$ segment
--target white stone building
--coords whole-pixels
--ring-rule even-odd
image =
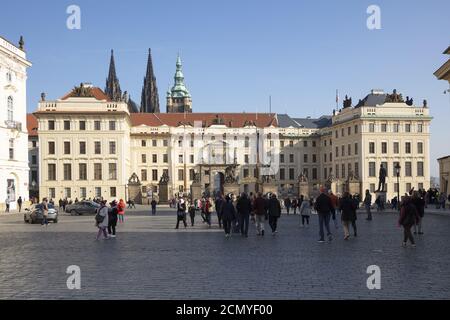
[[[18,47],[5,39],[0,37],[0,144],[3,148],[0,148],[0,210],[4,210],[6,200],[10,201],[10,209],[15,210],[17,205],[16,202],[19,196],[28,200],[28,182],[29,178],[28,155],[27,115],[26,98],[26,93],[27,69],[32,64],[27,60],[25,51],[23,49],[23,40],[21,40]]]

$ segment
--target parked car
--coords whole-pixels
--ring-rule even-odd
[[[43,215],[42,204],[35,204],[30,207],[25,209],[24,218],[24,222],[27,223],[33,224],[38,223],[42,223],[43,217]],[[57,224],[58,221],[58,211],[53,204],[48,204],[48,213],[47,220]]]
[[[70,205],[67,205],[65,211],[66,213],[70,213],[72,215],[94,214],[95,214],[97,210],[101,206],[97,203],[92,201],[79,201],[81,202],[74,203]]]

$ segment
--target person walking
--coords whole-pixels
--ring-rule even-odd
[[[20,195],[17,201],[18,209],[19,209],[19,213],[21,212],[21,208],[22,208],[23,201],[21,196]]]
[[[347,192],[345,192],[340,202],[340,204],[339,208],[341,211],[341,218],[343,226],[344,232],[344,240],[348,240],[350,237],[349,231],[349,227],[350,223],[352,223],[354,230],[354,231],[356,235],[356,230],[355,225],[353,225],[356,219],[356,205],[350,194]]]
[[[9,213],[10,211],[10,200],[8,196],[5,200],[5,208],[6,206],[5,211],[5,213]]]
[[[257,197],[254,202],[254,210],[255,214],[256,224],[257,235],[265,236],[264,235],[265,231],[266,207],[266,203],[260,192],[259,192]]]
[[[303,196],[303,194],[301,197],[302,203],[299,210],[299,215],[300,213],[302,222],[301,226],[304,227],[305,227],[305,223],[306,221],[306,225],[309,226],[309,219],[311,214],[312,200],[309,200],[307,196]]]
[[[122,199],[120,199],[118,205],[117,204],[118,214],[118,220],[119,222],[124,223],[124,217],[126,205],[125,201]]]
[[[190,216],[191,226],[194,227],[196,211],[196,207],[195,206],[196,200],[194,200],[194,203],[190,204],[188,211]]]
[[[236,209],[237,207],[237,211],[239,218],[239,223],[241,234],[242,236],[247,238],[248,236],[249,222],[250,216],[252,209],[251,202],[246,193],[243,192],[237,202]]]
[[[298,202],[296,198],[294,198],[291,203],[292,208],[293,210],[293,214],[296,215],[297,211]]]
[[[417,223],[420,217],[415,206],[412,201],[409,196],[405,198],[403,202],[402,202],[399,221],[399,225],[404,227],[404,236],[402,246],[405,247],[407,246],[407,241],[409,240],[412,246],[412,247],[416,247],[414,238],[412,234],[411,229],[413,225]]]
[[[153,198],[151,202],[152,215],[154,215],[152,216],[156,215],[156,211],[157,203],[155,199]]]
[[[320,238],[318,242],[321,243],[325,242],[324,231],[324,227],[326,228],[328,240],[330,243],[332,240],[332,234],[329,225],[332,206],[331,200],[329,196],[325,192],[327,191],[322,187],[320,191],[321,193],[317,198],[314,207],[318,214],[319,218]]]
[[[272,235],[276,235],[278,233],[277,226],[278,226],[277,222],[281,215],[281,207],[276,195],[277,194],[272,194],[272,195],[269,201],[268,206],[269,224],[272,230]]]
[[[48,203],[47,198],[44,198],[41,205],[42,206],[42,210],[43,218],[41,224],[42,226],[46,225],[44,226],[48,227]]]
[[[425,211],[425,203],[424,199],[420,196],[419,192],[415,191],[413,193],[412,202],[415,206],[418,213],[418,220],[414,225],[414,234],[424,235],[423,234],[422,227],[422,223]]]
[[[289,197],[287,197],[284,201],[285,206],[287,211],[288,216],[290,212],[291,202],[291,201]]]
[[[118,204],[116,200],[115,200],[110,203],[111,208],[109,208],[108,213],[108,233],[109,237],[114,238],[116,238],[116,229],[118,218]]]
[[[109,220],[108,209],[106,206],[106,202],[105,200],[100,202],[100,208],[97,209],[97,213],[95,217],[96,225],[97,229],[98,227],[98,232],[96,238],[97,242],[99,240],[101,235],[103,234],[105,240],[109,239],[108,235],[107,230],[109,224]]]
[[[364,201],[364,205],[367,213],[367,217],[366,220],[371,221],[372,219],[371,207],[372,203],[372,195],[371,195],[369,190],[366,190]]]
[[[333,190],[329,190],[329,195],[332,205],[331,213],[331,217],[334,223],[336,229],[338,229],[338,223],[336,217],[336,212],[339,208],[339,200],[337,196],[331,191]]]
[[[219,194],[216,199],[215,202],[215,209],[217,214],[219,226],[219,228],[222,228],[222,224],[221,207],[223,205],[224,201],[223,196],[220,194]]]
[[[178,203],[177,206],[177,222],[175,230],[179,228],[179,222],[182,221],[185,227],[186,228],[187,228],[186,215],[186,205],[184,199],[181,198]]]
[[[211,213],[212,211],[210,198],[206,198],[205,203],[205,215],[206,223],[207,223],[210,228],[211,226]]]
[[[231,232],[232,222],[235,218],[236,216],[236,212],[230,196],[228,195],[225,197],[225,201],[221,204],[220,211],[221,216],[225,233],[225,237],[227,238],[231,237]]]

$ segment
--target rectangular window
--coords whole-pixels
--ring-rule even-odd
[[[382,154],[386,154],[387,152],[387,142],[382,142],[381,146],[382,148],[381,147],[382,151]]]
[[[399,142],[394,142],[393,145],[393,150],[394,154],[399,154]]]
[[[86,187],[81,187],[80,190],[80,197],[81,199],[85,199],[87,196],[87,192]]]
[[[184,171],[183,169],[179,169],[178,172],[178,180],[180,181],[184,181]]]
[[[347,134],[347,135],[351,135],[351,127],[348,127]]]
[[[32,147],[35,148],[37,147],[37,141],[32,141]]]
[[[399,184],[398,183],[394,183],[394,192],[397,193],[399,192]]]
[[[384,166],[382,167],[385,168],[386,172],[386,176],[390,176],[389,175],[388,169],[389,171],[388,167],[388,163],[386,162],[382,162],[380,163]]]
[[[411,124],[405,124],[405,132],[410,133],[411,131]]]
[[[312,171],[312,178],[313,180],[317,180],[318,176],[317,178],[317,168],[313,168]]]
[[[374,193],[375,191],[375,184],[371,183],[369,186],[369,189],[371,193]]]
[[[308,163],[308,154],[304,154],[304,158],[303,161],[304,163]],[[295,162],[293,161],[293,155],[291,155],[292,157],[289,158],[291,158],[290,161],[291,163]]]
[[[324,168],[323,177],[325,179],[329,178],[327,176],[327,168]]]
[[[417,162],[417,176],[422,177],[424,176],[424,163],[422,162]]]
[[[398,133],[399,131],[399,124],[397,123],[396,122],[393,126],[393,131],[394,133]]]
[[[63,174],[64,172],[63,176],[65,181],[69,181],[72,180],[72,171],[71,164],[63,164]]]
[[[64,188],[64,197],[68,199],[72,198],[71,197],[71,188]]]
[[[246,154],[244,156],[244,162],[245,164],[249,164],[249,156],[250,155]]]
[[[48,123],[48,130],[51,131],[55,130],[55,121],[53,120],[49,120]]]
[[[423,131],[423,125],[422,124],[418,124],[417,131],[418,133],[422,133]]]
[[[243,174],[244,178],[247,178],[249,175],[249,169],[245,168],[244,170],[243,168]]]
[[[412,188],[412,187],[411,183],[406,183],[406,190],[409,192]]]
[[[347,155],[350,156],[351,156],[351,144],[348,144],[347,151]]]
[[[345,136],[345,132],[343,127],[341,130],[341,136],[344,137]]]
[[[423,144],[422,142],[418,142],[417,145],[417,150],[418,154],[423,154]]]
[[[284,148],[285,144],[285,143],[282,139],[280,142],[280,147],[283,148]]]
[[[387,124],[381,124],[381,132],[387,132]]]
[[[79,166],[79,180],[84,181],[88,180],[87,179],[87,164],[85,163],[80,163]]]
[[[354,173],[355,177],[359,177],[359,164],[357,161],[354,165]]]
[[[95,187],[95,197],[97,198],[101,198],[102,196],[102,191],[101,187]]]
[[[355,155],[358,155],[358,151],[359,153],[358,148],[358,143],[355,143],[354,146],[354,151]]]
[[[312,147],[316,147],[316,141],[313,141],[312,143]]]
[[[327,154],[324,154],[324,162],[327,162]]]
[[[405,145],[405,152],[406,154],[410,154],[411,152],[411,144],[410,142],[406,142]]]
[[[70,130],[70,121],[65,120],[64,123],[64,130]]]
[[[375,131],[375,124],[374,123],[370,123],[369,126],[369,131],[370,133],[374,133]]]
[[[110,187],[110,195],[111,197],[115,197],[117,196],[116,187]]]
[[[152,154],[152,163],[157,163],[157,154]]]
[[[369,142],[369,152],[370,154],[374,154],[375,152],[375,143],[373,142]]]
[[[289,171],[289,180],[295,180],[295,172],[294,168],[290,168]]]
[[[342,178],[345,179],[346,177],[346,169],[345,164],[343,164],[341,165],[342,171]]]
[[[158,181],[158,171],[157,169],[153,169],[152,172],[152,181]]]
[[[178,157],[178,162],[179,164],[183,164],[184,162],[183,156],[181,153]]]
[[[419,183],[418,186],[418,190],[424,190],[424,184],[423,183]]]
[[[285,180],[285,170],[286,169],[282,168],[280,170],[280,180]]]
[[[109,153],[112,154],[116,154],[116,142],[114,141],[110,141],[109,144]]]
[[[375,162],[369,162],[369,177],[376,177],[376,169],[375,164],[376,166]]]
[[[86,121],[79,121],[79,130],[81,131],[85,131],[86,129]]]
[[[79,153],[84,155],[85,153],[86,155],[86,142],[84,141],[80,141],[79,144]]]
[[[339,166],[340,165],[336,164],[335,169],[336,174],[336,178],[337,178],[341,177],[339,175]]]
[[[157,140],[152,140],[152,145],[153,147],[157,147]]]
[[[49,141],[48,144],[48,154],[55,154],[55,142],[53,141]]]
[[[146,154],[141,154],[141,163],[146,163]]]
[[[344,157],[345,155],[345,147],[343,144],[341,147],[341,156]]]
[[[146,140],[141,140],[141,145],[142,147],[146,147]]]
[[[94,144],[94,153],[97,154],[101,154],[101,142],[99,141],[95,141]]]
[[[31,161],[32,165],[36,165],[37,163],[37,156],[36,155],[32,155],[32,160]]]
[[[336,158],[339,157],[339,148],[337,147],[335,147],[335,154]]]
[[[109,130],[111,131],[115,131],[116,129],[116,121],[109,121]]]
[[[308,147],[308,142],[307,141],[303,141],[303,147]]]
[[[289,147],[293,147],[294,146],[294,142],[292,141],[293,140],[289,141]]]
[[[356,134],[358,133],[358,125],[355,125],[354,128],[355,135]]]
[[[168,163],[168,154],[163,154],[163,163]]]
[[[109,177],[108,175],[109,180],[117,180],[117,164],[115,163],[109,163]]]
[[[194,155],[190,155],[190,163],[193,164],[194,164],[194,159],[195,161]]]
[[[147,171],[146,169],[142,169],[141,172],[141,181],[147,181]]]
[[[94,166],[94,180],[102,180],[102,164],[100,163],[95,163]]]
[[[314,154],[312,156],[312,161],[313,163],[317,163],[317,156],[318,155]]]
[[[166,147],[168,146],[168,140],[163,140],[163,146]]]
[[[71,153],[70,142],[66,141],[64,141],[64,155],[65,153],[67,155]]]
[[[51,181],[56,181],[56,164],[48,164],[48,180]]]
[[[94,130],[99,131],[101,130],[101,122],[99,120],[95,120],[94,123]]]
[[[49,188],[49,190],[48,194],[50,199],[52,199],[56,198],[56,192],[55,188]]]
[[[405,176],[407,177],[411,177],[412,175],[412,163],[410,162],[405,162]]]
[[[190,169],[189,172],[189,180],[192,180],[190,181],[194,180],[194,177],[195,173],[194,169]]]

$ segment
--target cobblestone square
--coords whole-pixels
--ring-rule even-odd
[[[93,241],[96,233],[92,216],[73,217],[62,215],[58,224],[52,224],[47,228],[36,225],[24,224],[20,215],[0,216],[0,299],[255,299],[450,299],[449,240],[450,216],[427,214],[424,221],[424,236],[417,236],[417,248],[401,248],[402,230],[396,226],[397,215],[393,213],[376,214],[372,222],[366,221],[362,212],[358,216],[359,237],[344,242],[341,227],[333,229],[335,237],[332,243],[318,244],[318,216],[312,216],[310,228],[301,228],[299,215],[282,215],[279,226],[279,234],[274,237],[268,231],[264,238],[256,236],[255,228],[251,224],[249,239],[235,235],[228,240],[216,224],[209,230],[197,215],[197,226],[174,230],[176,218],[174,210],[161,209],[157,216],[150,216],[147,210],[138,209],[127,214],[125,223],[118,226],[118,238],[106,241]],[[71,264],[81,267],[81,290],[69,290],[66,285],[67,277],[66,270]],[[381,290],[369,290],[365,284],[369,276],[366,272],[369,265],[378,265],[381,270]]]

